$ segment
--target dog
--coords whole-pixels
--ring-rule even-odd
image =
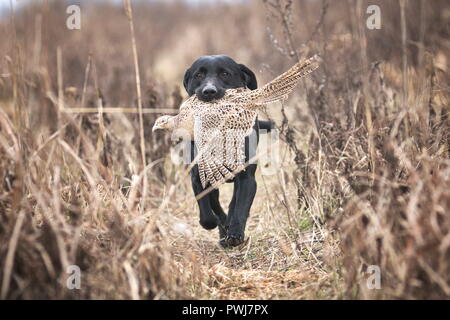
[[[256,163],[249,163],[245,170],[238,173],[233,180],[227,181],[234,183],[233,196],[229,205],[228,214],[222,209],[219,200],[219,189],[214,189],[202,197],[197,197],[200,213],[200,225],[205,229],[210,230],[219,227],[220,245],[225,248],[238,246],[244,242],[246,224],[257,189],[257,184],[255,179]],[[233,59],[224,55],[213,55],[211,56],[203,56],[196,60],[189,69],[185,72],[183,84],[189,96],[196,95],[202,101],[209,102],[223,97],[227,89],[246,87],[252,90],[257,89],[257,80],[254,72],[244,65],[236,63]],[[253,132],[250,136],[246,137],[245,145],[246,163],[250,160],[252,154],[256,154],[256,149],[259,139],[259,130],[264,129],[268,131],[272,130],[272,121],[260,121],[256,119]],[[198,165],[194,165],[190,173],[194,195],[198,196],[204,192],[199,176]],[[195,143],[191,140],[191,161],[194,161],[195,149]],[[251,144],[250,141],[257,141]]]

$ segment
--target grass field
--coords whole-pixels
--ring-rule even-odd
[[[66,28],[68,1],[33,1],[11,11],[6,10],[0,18],[0,166],[0,299],[445,299],[450,298],[450,158],[449,87],[450,7],[447,0],[401,0],[377,1],[381,11],[381,29],[370,30],[366,26],[368,1],[302,1],[274,0],[206,4],[199,7],[180,2],[132,2],[132,10],[117,3],[81,1],[81,30]],[[150,131],[159,109],[176,109],[187,96],[182,85],[184,72],[198,56],[223,53],[255,70],[260,86],[291,66],[295,61],[316,53],[322,57],[322,67],[302,82],[286,103],[269,105],[259,117],[275,121],[280,138],[275,171],[267,175],[263,149],[257,173],[258,190],[247,226],[245,245],[225,250],[218,246],[218,231],[205,231],[198,223],[198,209],[184,165],[172,162],[170,154],[173,144],[168,133]],[[67,287],[72,265],[80,267],[81,281],[79,290]],[[222,206],[227,209],[232,193],[232,184],[220,188]],[[371,287],[374,265],[382,277],[379,289]],[[76,108],[92,108],[94,113],[79,113]]]

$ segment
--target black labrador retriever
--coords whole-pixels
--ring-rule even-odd
[[[256,193],[257,187],[255,179],[256,163],[252,163],[247,166],[246,170],[238,173],[232,181],[234,184],[233,195],[227,215],[219,203],[219,190],[215,189],[198,199],[200,211],[200,223],[203,228],[210,230],[219,226],[220,244],[224,247],[232,247],[241,244],[244,240],[244,234],[247,218]],[[252,90],[257,89],[257,82],[255,74],[243,64],[239,64],[227,56],[219,55],[204,56],[195,61],[191,67],[186,71],[184,78],[184,86],[189,96],[196,94],[199,99],[206,102],[223,97],[226,89],[246,87]],[[259,129],[271,130],[271,122],[256,120],[252,135],[246,137],[245,150],[247,163],[256,152],[256,147],[259,140]],[[193,189],[196,196],[202,193],[204,189],[201,184],[197,164],[191,169],[191,177]],[[193,161],[195,153],[195,144],[191,140],[191,161]],[[253,140],[257,143],[249,143]]]

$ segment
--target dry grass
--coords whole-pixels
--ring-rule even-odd
[[[383,29],[371,31],[364,28],[366,1],[305,1],[269,0],[230,5],[221,4],[197,10],[178,3],[134,4],[132,21],[122,8],[107,4],[83,4],[82,30],[65,30],[65,8],[60,1],[37,1],[0,20],[0,58],[0,298],[5,299],[174,299],[193,298],[218,299],[315,299],[372,298],[431,299],[450,298],[450,149],[448,48],[450,8],[445,0],[428,7],[423,0],[381,1]],[[185,68],[201,54],[226,53],[256,71],[260,84],[287,68],[295,60],[314,52],[323,58],[322,68],[300,86],[298,93],[282,106],[273,105],[263,115],[275,120],[281,133],[280,162],[274,175],[261,175],[263,163],[257,173],[258,191],[247,229],[248,243],[238,248],[223,251],[217,244],[217,233],[205,231],[198,224],[198,209],[183,166],[172,163],[169,156],[171,142],[167,135],[149,132],[156,115],[146,111],[177,108],[185,95],[180,87]],[[67,266],[77,264],[82,270],[81,290],[66,289]],[[371,264],[381,267],[382,290],[368,290],[366,270]],[[67,108],[100,107],[98,114],[60,112],[61,98]],[[233,192],[230,184],[221,188],[221,202],[226,208]],[[135,114],[108,112],[119,107],[138,110]]]

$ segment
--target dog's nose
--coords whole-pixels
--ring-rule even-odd
[[[202,94],[207,98],[209,98],[209,99],[213,97],[217,94],[217,90],[216,87],[212,86],[207,86],[202,90]]]

